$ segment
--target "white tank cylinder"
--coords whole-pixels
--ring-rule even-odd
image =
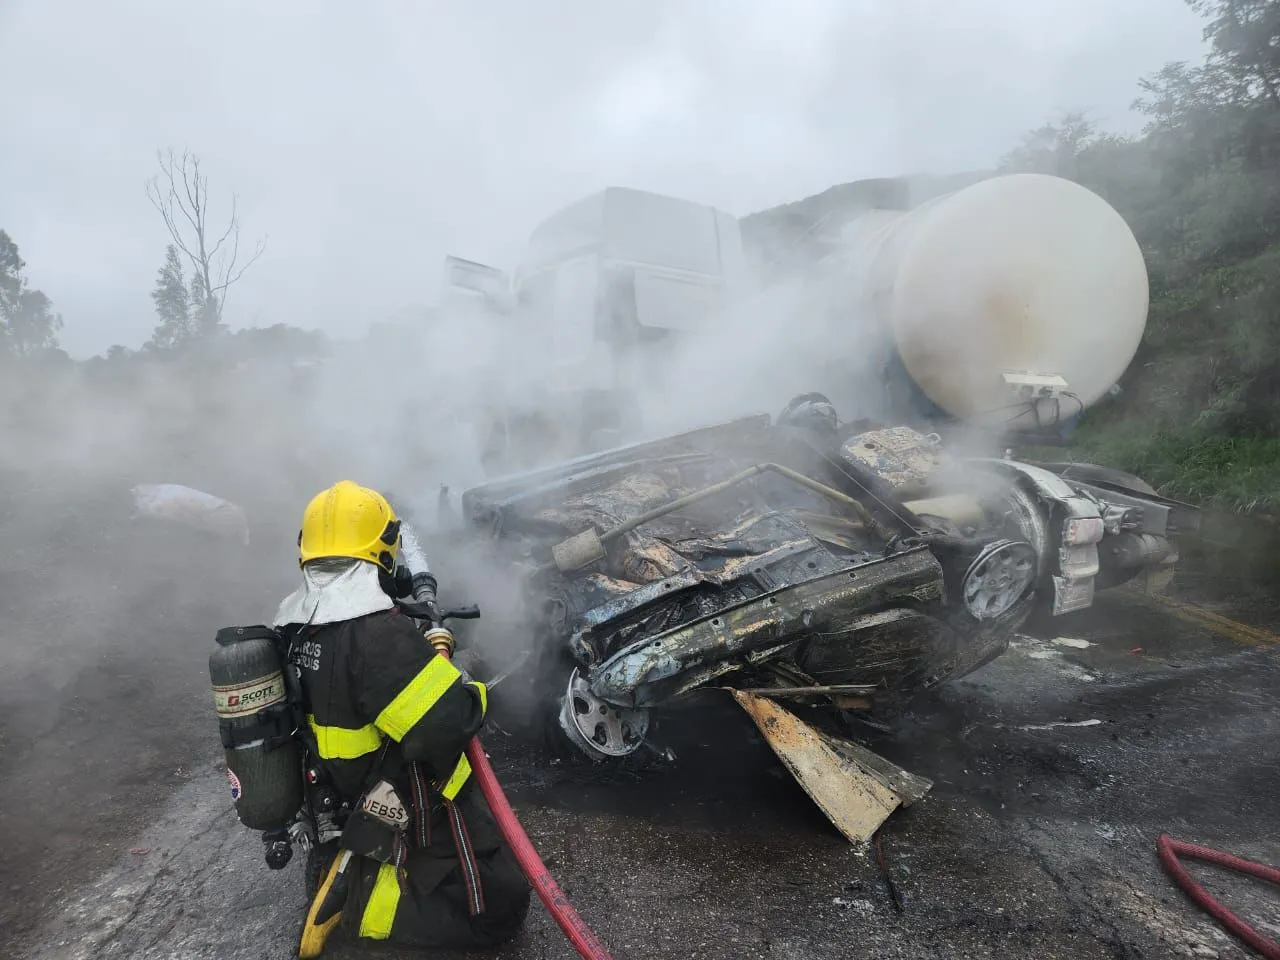
[[[1008,420],[1012,428],[1035,427],[1035,418],[1011,419],[1018,396],[1005,375],[1062,378],[1060,412],[1063,419],[1096,402],[1116,383],[1133,358],[1145,329],[1149,300],[1148,278],[1142,253],[1127,223],[1103,198],[1073,182],[1048,175],[1020,174],[992,178],[930,201],[902,215],[877,211],[855,220],[846,230],[848,262],[854,264],[864,307],[892,339],[909,375],[928,398],[954,417],[974,421]]]

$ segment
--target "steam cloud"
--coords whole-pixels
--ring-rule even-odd
[[[10,627],[0,639],[0,667],[44,686],[46,722],[54,723],[62,692],[104,655],[123,649],[135,656],[201,650],[218,626],[265,621],[296,578],[295,542],[301,508],[314,491],[345,477],[384,490],[420,533],[448,600],[482,602],[488,651],[503,661],[525,640],[530,613],[520,603],[518,574],[449,556],[448,518],[437,517],[439,487],[446,483],[456,495],[487,478],[482,458],[486,420],[501,409],[559,419],[582,388],[600,386],[594,365],[561,366],[556,353],[575,332],[550,330],[520,315],[494,316],[463,297],[445,301],[429,319],[374,329],[364,340],[335,343],[329,360],[306,368],[258,357],[233,369],[192,360],[143,360],[44,370],[14,368],[0,386],[0,481],[6,541],[24,546],[8,552],[0,569],[0,588],[9,587]],[[845,417],[862,413],[880,390],[871,350],[857,351],[858,306],[848,302],[846,271],[765,285],[750,270],[754,291],[704,322],[663,342],[637,385],[626,443],[744,415],[777,411],[796,393],[817,389],[829,392]],[[251,546],[170,524],[131,520],[130,488],[139,483],[181,483],[237,503],[247,512]],[[543,465],[580,452],[570,430],[560,437],[539,435],[532,454]],[[74,600],[79,629],[41,627],[49,601],[23,592]],[[832,339],[847,347],[833,358]]]

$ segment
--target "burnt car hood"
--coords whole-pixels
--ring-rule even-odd
[[[604,558],[589,569],[567,574],[552,572],[545,590],[561,611],[561,635],[598,696],[619,705],[641,706],[660,702],[724,673],[769,659],[813,633],[836,628],[857,614],[891,604],[936,602],[943,597],[942,569],[930,551],[920,548],[890,553],[880,536],[866,528],[850,508],[779,475],[763,475],[650,522],[610,542]],[[652,509],[719,482],[775,455],[779,447],[764,415],[590,456],[472,489],[462,496],[465,519],[505,545],[513,556],[538,562],[556,543],[590,528],[603,532]]]

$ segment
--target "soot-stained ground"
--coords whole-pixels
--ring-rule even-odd
[[[898,731],[870,745],[936,784],[922,804],[894,815],[883,831],[884,849],[903,904],[897,912],[872,858],[835,833],[730,704],[714,700],[663,725],[677,762],[650,767],[640,779],[545,763],[491,729],[485,739],[528,831],[570,897],[618,958],[1170,957],[1247,955],[1165,879],[1153,852],[1160,831],[1270,862],[1280,861],[1280,706],[1280,647],[1117,595],[1060,626],[1063,636],[1021,640],[1000,660],[916,706]],[[206,658],[214,627],[264,618],[292,573],[283,559],[270,577],[232,548],[124,528],[83,536],[99,545],[32,574],[14,562],[0,570],[4,646],[0,821],[4,955],[37,958],[281,958],[292,957],[303,907],[301,857],[281,873],[266,870],[258,837],[238,825],[227,793],[207,687]],[[1262,931],[1280,938],[1280,892],[1201,865],[1192,869]],[[575,955],[539,905],[519,941],[488,956],[527,960]],[[1258,625],[1276,607],[1205,596],[1223,617],[1243,608]],[[408,953],[336,943],[327,955],[400,957]]]

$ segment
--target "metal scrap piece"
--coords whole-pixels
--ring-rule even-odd
[[[845,442],[841,451],[844,456],[867,467],[899,491],[925,488],[941,465],[941,447],[935,436],[923,434],[909,427],[899,426],[860,433]]]
[[[853,742],[818,731],[772,700],[739,690],[730,690],[735,699],[750,716],[774,752],[833,824],[852,844],[865,847],[888,817],[900,806],[907,806],[921,799],[932,787],[931,781],[911,774]]]

